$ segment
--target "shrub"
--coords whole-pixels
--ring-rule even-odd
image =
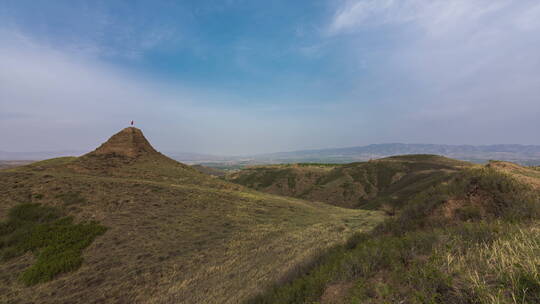
[[[29,251],[36,255],[37,261],[22,273],[20,278],[27,286],[51,280],[60,274],[77,269],[82,263],[82,251],[91,244],[94,239],[105,232],[106,228],[95,222],[85,223],[73,223],[73,218],[64,216],[60,209],[36,204],[21,204],[10,210],[7,222],[0,223],[0,260],[5,260],[22,255]]]

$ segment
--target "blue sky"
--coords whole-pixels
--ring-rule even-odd
[[[516,143],[540,145],[540,2],[533,0],[343,0],[277,1],[15,1],[1,0],[0,8],[0,151],[91,150],[133,119],[159,150],[225,154],[243,154],[358,145],[387,142],[464,144]]]

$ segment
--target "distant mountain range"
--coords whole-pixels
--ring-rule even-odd
[[[540,165],[540,145],[524,145],[508,144],[486,145],[453,145],[419,144],[387,143],[353,147],[307,150],[262,154],[247,156],[224,156],[170,151],[163,153],[174,159],[188,164],[203,163],[243,163],[250,164],[265,163],[319,162],[342,163],[374,159],[397,155],[416,154],[435,154],[463,160],[482,163],[492,159],[516,162],[525,165]],[[0,151],[0,160],[39,160],[63,156],[78,156],[84,154],[84,151],[60,151],[38,152],[6,152]]]

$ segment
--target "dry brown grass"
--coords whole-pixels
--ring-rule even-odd
[[[490,243],[481,243],[463,253],[446,253],[446,265],[449,273],[462,275],[463,286],[469,286],[476,297],[478,302],[484,304],[513,303],[536,303],[540,298],[540,230],[537,226],[520,227],[519,229]]]
[[[532,186],[537,189],[540,189],[540,171],[533,168],[525,167],[519,165],[514,163],[509,162],[497,161],[491,161],[487,166],[506,173],[510,174],[519,180]]]
[[[25,167],[0,172],[0,220],[4,219],[9,209],[22,202],[31,202],[60,207],[78,220],[96,220],[109,229],[105,234],[97,238],[83,254],[84,262],[80,270],[65,274],[52,281],[31,287],[25,287],[17,279],[18,274],[32,263],[33,256],[28,254],[0,265],[0,302],[21,303],[237,303],[255,294],[276,281],[297,265],[328,247],[346,240],[353,232],[369,230],[384,218],[380,213],[342,209],[324,204],[264,194],[211,178],[175,161],[162,161],[160,157],[148,157],[111,168],[107,159],[105,163],[70,158],[41,162]],[[83,199],[79,202],[67,204],[62,199],[66,193],[78,193]]]

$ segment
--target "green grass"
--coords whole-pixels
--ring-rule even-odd
[[[336,247],[318,259],[297,276],[248,301],[247,303],[318,303],[329,286],[347,286],[346,293],[335,299],[341,303],[499,303],[540,303],[540,230],[536,221],[540,216],[540,200],[537,192],[507,175],[491,169],[473,169],[461,173],[446,184],[441,184],[424,191],[412,198],[395,218],[388,220],[370,233],[357,234],[345,245]],[[462,203],[451,218],[442,217],[439,212],[450,199],[460,199]],[[477,203],[480,196],[483,203]]]
[[[8,221],[0,223],[0,260],[5,261],[22,255],[28,252],[34,253],[37,259],[35,263],[23,272],[20,276],[21,281],[28,286],[51,280],[60,274],[74,270],[80,267],[82,263],[82,250],[89,246],[96,237],[104,233],[106,229],[95,222],[85,223],[74,223],[72,217],[65,217],[59,209],[38,204],[21,204],[10,209]]]

